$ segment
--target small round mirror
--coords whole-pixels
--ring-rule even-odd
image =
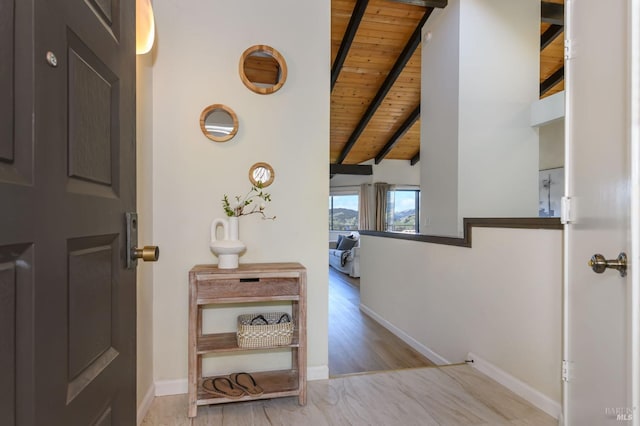
[[[268,163],[260,162],[255,164],[250,168],[249,173],[249,179],[254,186],[267,187],[274,181],[275,175],[273,168]]]
[[[217,142],[224,142],[229,140],[234,137],[238,130],[238,120],[236,115],[233,110],[226,106],[221,104],[214,104],[205,108],[202,112],[200,118],[200,126],[203,133],[207,138]]]
[[[240,77],[245,86],[256,93],[263,94],[270,94],[280,89],[285,83],[287,76],[287,67],[283,56],[275,49],[269,46],[263,45],[256,45],[247,49],[242,55],[240,59],[239,68]]]

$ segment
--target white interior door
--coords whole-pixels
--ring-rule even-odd
[[[633,74],[631,53],[638,41],[632,39],[632,8],[638,0],[568,0],[565,5],[569,54],[565,67],[567,98],[566,126],[567,138],[566,152],[567,194],[571,199],[571,221],[565,232],[565,334],[564,357],[568,373],[564,386],[564,419],[566,425],[637,424],[639,415],[635,406],[632,377],[638,373],[633,371],[635,325],[632,320],[635,296],[632,292],[634,271],[630,268],[626,277],[611,269],[597,275],[587,264],[592,255],[599,253],[612,260],[622,252],[632,256],[632,234],[637,239],[637,230],[632,228],[632,201],[635,197],[632,185],[632,133],[632,114],[637,113],[632,103],[632,82],[639,79]]]

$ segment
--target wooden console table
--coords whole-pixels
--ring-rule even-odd
[[[306,269],[300,263],[265,263],[261,264],[242,264],[236,269],[218,269],[216,265],[196,265],[189,273],[188,400],[188,417],[196,417],[198,405],[204,405],[280,397],[298,396],[299,405],[306,405]],[[275,302],[291,301],[294,326],[293,338],[290,345],[271,348],[248,349],[237,347],[236,332],[202,334],[202,310],[229,303]],[[231,399],[212,395],[203,390],[202,383],[209,377],[202,377],[202,356],[208,354],[274,349],[290,346],[292,355],[292,363],[290,370],[250,372],[257,382],[264,390],[264,394],[257,396],[245,395],[239,399]]]

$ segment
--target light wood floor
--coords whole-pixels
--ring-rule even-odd
[[[347,374],[421,367],[435,366],[435,364],[420,354],[375,321],[360,311],[359,279],[352,278],[330,267],[329,272],[329,373],[331,377]]]
[[[168,425],[174,426],[201,425],[369,425],[435,425],[442,426],[481,425],[533,425],[538,426],[557,425],[557,421],[529,404],[502,386],[467,365],[459,365],[434,368],[424,368],[347,376],[308,383],[308,401],[306,407],[299,406],[295,397],[199,407],[197,417],[191,421],[187,417],[187,395],[168,396],[156,398],[142,424],[155,426]]]

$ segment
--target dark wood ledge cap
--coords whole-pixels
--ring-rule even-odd
[[[465,218],[463,221],[464,234],[463,238],[417,234],[363,230],[357,231],[362,235],[417,241],[438,244],[450,245],[470,248],[472,245],[472,227],[479,227],[502,228],[537,229],[562,230],[563,226],[559,218]]]

